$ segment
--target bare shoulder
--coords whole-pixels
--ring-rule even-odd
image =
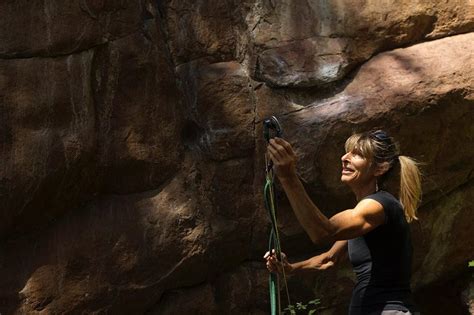
[[[358,203],[354,209],[355,214],[362,217],[366,220],[370,220],[374,223],[382,224],[385,219],[385,215],[383,205],[379,202],[373,199],[367,198],[362,200]]]
[[[349,209],[338,213],[331,217],[330,221],[334,229],[334,234],[333,236],[335,240],[346,240],[355,238],[364,235],[379,226],[386,222],[383,205],[372,199],[367,198],[360,201],[353,209]]]

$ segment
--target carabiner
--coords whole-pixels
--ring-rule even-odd
[[[283,133],[281,126],[279,122],[275,116],[271,116],[270,118],[267,118],[263,120],[263,128],[264,126],[263,132],[265,140],[268,142],[273,138],[276,137],[281,137]],[[272,136],[270,133],[270,129],[275,131],[275,135]]]

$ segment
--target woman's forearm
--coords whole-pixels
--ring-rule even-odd
[[[297,262],[290,264],[292,274],[309,273],[317,270],[317,268],[314,268],[313,264],[311,264],[311,258],[306,260],[298,262]]]
[[[303,261],[290,264],[290,269],[292,274],[306,273],[310,273],[316,271],[326,270],[333,267],[337,264],[346,256],[347,250],[347,241],[344,240],[335,242],[331,249],[326,252]]]
[[[328,219],[316,206],[309,197],[305,190],[303,185],[297,176],[289,178],[280,179],[280,182],[289,200],[293,210],[299,222],[314,243],[324,240],[331,240],[335,230]]]
[[[338,240],[340,241],[336,241],[329,251],[327,252],[329,257],[335,262],[335,264],[339,263],[340,261],[346,257],[347,251],[347,247],[348,241],[346,240]]]

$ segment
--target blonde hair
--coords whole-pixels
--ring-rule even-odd
[[[387,162],[390,168],[380,178],[378,184],[383,187],[386,183],[391,182],[395,179],[399,186],[393,190],[398,190],[398,197],[404,209],[405,216],[408,222],[418,219],[416,215],[416,211],[420,203],[422,190],[421,189],[421,173],[419,169],[419,164],[414,159],[399,154],[399,146],[387,133],[381,130],[377,130],[368,132],[355,134],[346,140],[345,147],[346,152],[351,152],[355,150],[362,156],[371,162],[380,165]]]

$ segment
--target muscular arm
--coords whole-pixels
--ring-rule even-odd
[[[282,273],[284,269],[286,273],[306,273],[325,270],[334,266],[346,257],[347,249],[347,241],[339,241],[332,245],[331,250],[303,261],[290,264],[285,254],[282,252],[281,261],[278,260],[274,252],[274,251],[266,253],[263,258],[267,260],[266,264],[268,271]]]
[[[311,200],[307,194],[301,182],[297,176],[295,176],[290,178],[280,179],[280,182],[290,202],[292,208],[298,220],[312,241],[315,243],[322,239],[334,234],[335,228],[328,219]]]
[[[296,174],[296,155],[289,143],[279,138],[269,140],[268,153],[274,164],[274,168],[289,200],[293,210],[298,220],[309,236],[314,243],[325,241],[348,240],[365,234],[383,223],[385,219],[384,209],[382,205],[376,201],[369,199],[365,199],[358,203],[355,208],[343,211],[335,215],[329,219],[322,213],[309,197]]]
[[[322,254],[313,257],[304,261],[294,263],[290,265],[290,269],[292,273],[305,273],[324,270],[328,269],[336,265],[346,257],[347,251],[347,241],[343,240],[344,241],[338,241],[332,246],[330,250]]]
[[[382,205],[376,201],[369,199],[365,199],[358,203],[355,208],[343,211],[328,219],[311,200],[307,194],[300,180],[295,176],[284,179],[279,179],[282,185],[298,220],[314,243],[326,241],[348,240],[365,234],[383,223],[385,219],[384,211]]]

